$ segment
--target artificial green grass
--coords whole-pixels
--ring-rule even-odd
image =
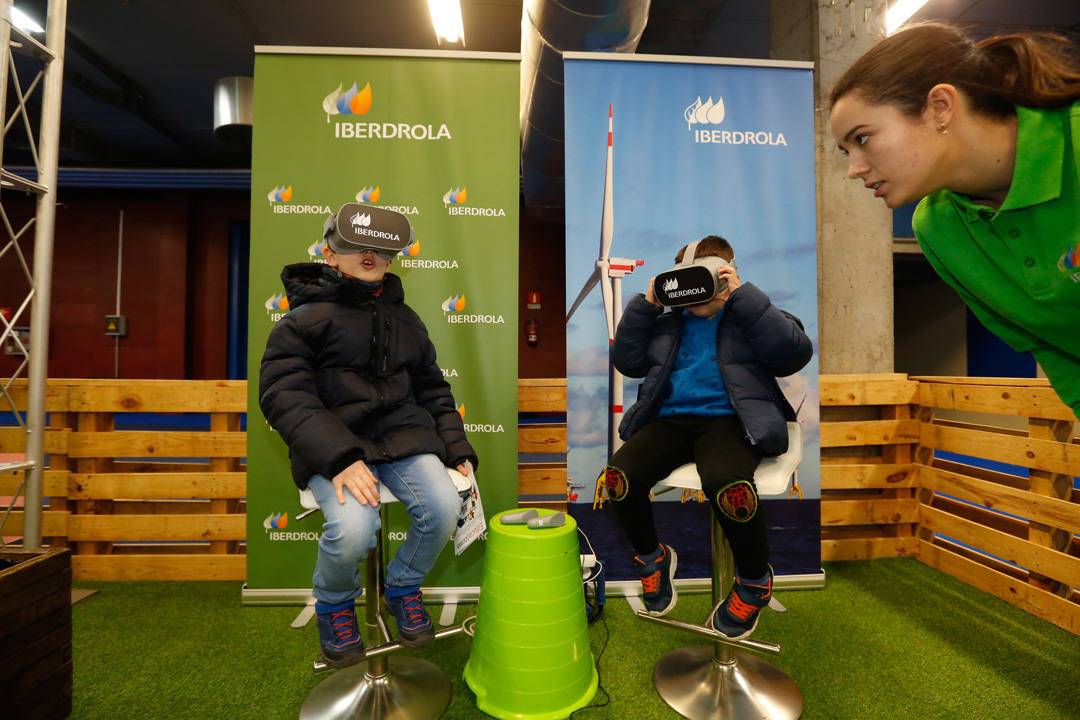
[[[806,720],[894,720],[938,718],[1075,720],[1080,714],[1080,638],[906,557],[874,561],[826,564],[826,589],[777,593],[788,613],[764,612],[756,636],[782,644],[784,653],[773,660],[795,679],[804,694]],[[74,718],[255,719],[296,718],[306,694],[326,676],[313,674],[310,667],[318,652],[315,622],[301,629],[290,628],[299,606],[241,606],[239,583],[138,583],[76,583],[99,592],[73,607]],[[594,655],[599,653],[608,632],[610,638],[600,664],[601,682],[612,698],[606,707],[579,711],[574,718],[617,718],[624,720],[679,717],[656,695],[651,682],[652,665],[665,653],[682,645],[700,644],[695,637],[635,618],[623,598],[609,598],[604,623],[590,627]],[[413,653],[440,665],[450,677],[454,694],[444,718],[485,718],[461,677],[471,640],[460,634]],[[709,609],[707,596],[683,594],[672,616],[699,623]],[[475,612],[475,604],[458,608],[458,622]]]

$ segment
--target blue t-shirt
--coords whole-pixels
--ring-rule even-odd
[[[684,310],[684,321],[679,347],[669,381],[669,390],[658,416],[684,415],[709,416],[732,415],[734,411],[720,373],[717,357],[717,338],[718,324],[723,314],[723,309],[711,318],[699,318]]]

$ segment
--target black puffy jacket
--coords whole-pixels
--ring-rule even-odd
[[[787,450],[787,422],[796,420],[795,413],[780,390],[775,378],[793,374],[806,365],[812,357],[812,345],[798,318],[772,305],[767,295],[751,283],[745,283],[731,293],[717,329],[717,359],[721,375],[732,406],[750,441],[768,455],[778,455]],[[618,327],[612,350],[612,358],[616,368],[627,377],[645,377],[638,391],[638,400],[626,413],[619,427],[620,436],[625,440],[657,416],[669,392],[669,380],[682,334],[683,316],[682,310],[665,312],[638,294],[629,303]]]
[[[340,276],[332,267],[314,262],[287,265],[281,273],[291,310],[271,330],[260,367],[259,400],[263,415],[289,446],[293,481],[303,489],[315,472],[330,479],[357,460],[373,463],[396,460],[422,453],[434,453],[450,467],[469,459],[475,468],[479,462],[467,438],[448,383],[436,362],[436,353],[423,322],[405,303],[400,278],[388,273],[377,291],[357,280]]]

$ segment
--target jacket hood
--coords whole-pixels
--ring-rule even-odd
[[[391,273],[386,274],[380,287],[373,288],[358,279],[345,277],[328,265],[321,263],[298,263],[285,266],[280,274],[291,310],[307,303],[318,302],[367,302],[377,297],[382,301],[401,303],[404,299],[404,291],[399,277]]]

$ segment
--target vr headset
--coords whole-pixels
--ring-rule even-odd
[[[407,217],[401,213],[384,208],[356,203],[344,203],[336,214],[328,217],[324,224],[323,237],[333,251],[341,253],[355,253],[371,248],[384,257],[391,258],[413,242],[413,229]]]
[[[736,263],[717,256],[694,257],[699,241],[694,241],[687,246],[682,260],[671,270],[658,274],[655,278],[653,288],[656,299],[662,305],[668,307],[679,307],[703,303],[712,300],[716,294],[724,291],[727,286],[727,279],[717,279],[717,271],[722,267],[729,266],[734,268]]]

